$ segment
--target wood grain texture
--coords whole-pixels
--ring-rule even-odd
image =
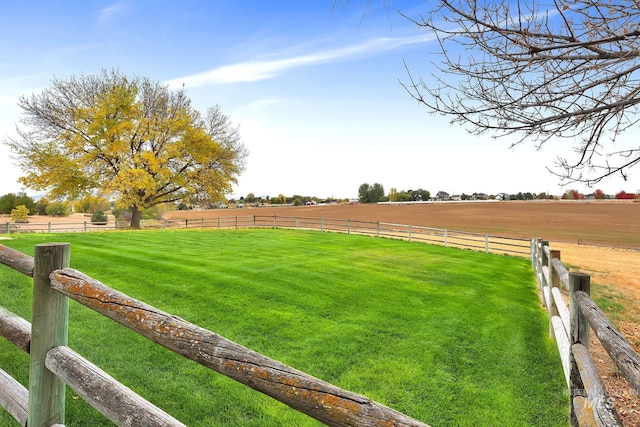
[[[87,402],[114,423],[119,426],[154,427],[158,426],[171,427],[184,427],[186,426],[114,379],[105,372],[69,348],[62,346],[51,349],[47,354],[45,361],[46,367],[58,376]]]
[[[640,356],[635,352],[633,348],[619,332],[593,300],[584,292],[576,292],[574,297],[579,305],[582,312],[587,319],[594,332],[616,365],[636,394],[640,397]]]
[[[46,353],[53,347],[67,344],[68,324],[68,298],[52,289],[50,285],[49,275],[52,271],[69,266],[70,254],[70,245],[66,243],[52,243],[35,245],[34,270],[34,282],[32,308],[32,323],[30,353],[29,380],[29,410],[28,423],[29,427],[47,427],[56,423],[65,424],[65,384],[45,367],[45,361]]]
[[[0,245],[0,263],[8,266],[30,277],[33,277],[34,262],[34,258],[16,250],[8,247],[4,245]]]
[[[586,393],[587,403],[591,407],[593,414],[599,426],[621,426],[622,423],[612,401],[607,393],[604,385],[590,355],[588,348],[581,344],[574,344],[572,349],[582,380]]]
[[[0,334],[22,350],[28,353],[30,352],[31,328],[31,323],[9,311],[2,307],[0,307]]]
[[[28,390],[5,372],[0,369],[0,405],[21,425],[25,427],[27,423],[28,413]]]

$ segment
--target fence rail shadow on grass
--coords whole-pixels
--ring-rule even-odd
[[[526,256],[530,256],[530,240],[495,236],[486,234],[402,224],[345,219],[338,219],[317,217],[271,216],[247,215],[209,218],[165,220],[141,220],[141,226],[146,229],[169,228],[215,228],[219,229],[262,228],[280,228],[317,230],[325,232],[337,232],[406,240],[493,253]],[[130,227],[128,222],[113,222],[103,225],[84,223],[67,223],[29,224],[6,223],[0,229],[3,233],[50,232],[79,232],[124,229]]]
[[[531,239],[531,257],[542,301],[549,313],[550,325],[550,333],[557,343],[570,396],[571,418],[571,426],[622,426],[620,418],[595,366],[589,350],[591,329],[593,331],[619,371],[640,398],[640,357],[590,297],[590,276],[586,274],[570,272],[561,261],[560,251],[549,249],[549,242],[541,239]],[[569,300],[568,308],[565,300]]]
[[[360,395],[339,388],[244,347],[221,336],[114,290],[84,274],[69,267],[70,244],[36,244],[35,256],[31,257],[0,244],[0,262],[34,279],[32,324],[0,306],[0,335],[30,355],[29,389],[0,369],[0,404],[21,426],[38,427],[62,426],[65,421],[65,384],[96,409],[118,426],[184,426],[182,423],[133,392],[67,346],[68,297],[125,326],[172,351],[276,399],[330,426],[427,426],[420,422]]]

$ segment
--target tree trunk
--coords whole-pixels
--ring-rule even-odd
[[[131,211],[132,215],[130,224],[130,228],[135,229],[140,229],[141,227],[141,216],[142,212],[139,208],[135,207],[131,207]]]

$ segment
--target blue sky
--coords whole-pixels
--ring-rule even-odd
[[[0,15],[0,137],[11,135],[21,113],[15,105],[20,95],[36,93],[47,87],[52,77],[97,73],[102,69],[119,68],[123,73],[148,77],[178,88],[184,85],[195,107],[203,111],[216,104],[239,126],[243,141],[250,152],[245,173],[241,176],[232,196],[294,194],[344,198],[356,196],[361,183],[381,183],[386,191],[416,189],[454,193],[545,192],[561,195],[568,187],[588,192],[588,188],[576,184],[560,188],[558,179],[547,172],[558,155],[571,155],[569,141],[557,141],[538,150],[531,144],[509,149],[510,140],[473,136],[442,117],[429,115],[425,107],[412,100],[398,82],[407,80],[405,60],[414,74],[429,79],[436,48],[432,37],[398,14],[397,9],[415,17],[426,6],[424,1],[315,0],[311,1],[161,1],[59,1],[8,2]],[[0,195],[22,190],[16,180],[21,171],[13,165],[7,146],[0,146]],[[595,187],[609,193],[640,190],[640,170],[636,170],[626,182],[619,178],[607,179]]]

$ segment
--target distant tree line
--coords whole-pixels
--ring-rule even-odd
[[[621,191],[613,195],[608,195],[598,188],[591,194],[585,195],[574,189],[570,189],[560,196],[552,195],[545,192],[538,193],[526,192],[520,192],[512,194],[501,193],[497,195],[489,195],[481,193],[453,195],[443,192],[439,192],[437,196],[438,200],[485,200],[494,199],[518,201],[533,200],[559,199],[566,200],[580,200],[588,198],[593,199],[633,199],[640,198],[639,194]],[[358,195],[360,203],[397,202],[426,201],[431,200],[431,192],[422,189],[414,190],[403,190],[399,191],[395,188],[391,188],[387,196],[384,193],[384,189],[382,185],[378,183],[372,184],[365,183],[359,186]],[[445,197],[440,196],[445,193]]]
[[[67,216],[73,211],[81,213],[93,213],[99,211],[106,211],[110,209],[110,202],[106,199],[88,195],[81,199],[75,202],[59,201],[51,201],[46,198],[39,198],[37,202],[31,197],[22,192],[18,193],[9,193],[0,197],[0,214],[9,214],[18,207],[23,206],[27,209],[28,215]]]
[[[36,201],[24,192],[8,193],[0,197],[0,214],[11,215],[11,219],[16,222],[28,222],[28,216],[37,215],[60,217],[69,216],[72,212],[90,214],[92,222],[106,222],[108,210],[118,220],[129,221],[132,213],[127,209],[117,208],[107,199],[99,196],[87,195],[78,200],[72,201],[56,200],[52,201],[44,197],[40,198]],[[143,211],[142,219],[153,219],[160,218],[163,206],[157,205]]]
[[[281,193],[276,196],[257,196],[253,193],[248,193],[247,195],[238,199],[230,199],[229,203],[238,205],[259,206],[268,204],[273,205],[285,205],[301,206],[309,204],[318,204],[323,203],[327,204],[344,202],[349,199],[339,199],[331,197],[325,198],[321,198],[314,196],[305,196],[297,194],[290,196],[286,196]]]

